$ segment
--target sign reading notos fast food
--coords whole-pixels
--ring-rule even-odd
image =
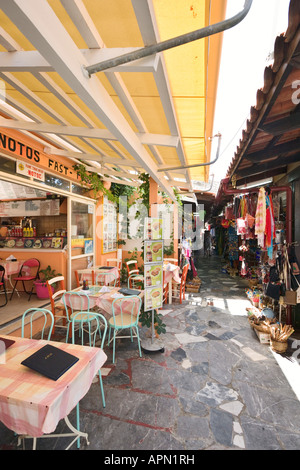
[[[31,163],[36,164],[44,170],[48,169],[48,170],[77,181],[78,179],[77,173],[68,164],[67,160],[62,157],[60,158],[56,158],[51,155],[50,157],[42,151],[32,147],[28,144],[7,134],[0,133],[0,152],[2,149],[4,154],[15,156],[18,160],[22,159]]]

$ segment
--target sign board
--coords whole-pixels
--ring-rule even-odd
[[[144,311],[154,310],[162,307],[163,301],[163,235],[162,231],[163,223],[162,219],[154,218],[150,218],[146,217],[144,225],[144,302]]]
[[[45,180],[45,171],[29,163],[18,160],[17,161],[16,168],[16,172],[23,175],[34,178],[36,180],[44,182]]]
[[[18,201],[0,202],[0,217],[15,217],[19,216],[23,217],[24,215],[33,217],[43,215],[54,216],[60,214],[60,203],[59,199],[49,200],[34,200]]]

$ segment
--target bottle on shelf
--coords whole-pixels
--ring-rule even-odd
[[[151,276],[149,270],[146,275],[146,286],[149,287],[151,286]]]
[[[151,249],[149,244],[147,247],[146,256],[147,262],[152,262],[152,254]]]
[[[151,222],[152,221],[148,221],[147,234],[147,238],[149,239],[153,238],[152,237]]]

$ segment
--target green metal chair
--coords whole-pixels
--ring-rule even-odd
[[[66,329],[67,327],[66,340],[67,343],[68,341],[70,326],[71,325],[78,323],[78,325],[84,320],[85,316],[83,312],[90,312],[90,300],[88,294],[83,292],[78,292],[70,291],[64,293],[62,297],[62,301],[64,305],[66,313],[66,320],[67,322]],[[76,322],[72,322],[75,315],[77,319]],[[80,312],[83,316],[78,316],[78,318],[76,314]]]
[[[131,338],[131,341],[133,341],[133,337],[137,337],[138,342],[139,354],[141,358],[140,338],[139,337],[138,324],[142,301],[141,297],[137,296],[124,296],[126,297],[118,298],[114,299],[112,306],[112,310],[113,314],[109,321],[109,330],[108,345],[110,342],[110,337],[112,328],[113,330],[113,364],[115,361],[115,341],[118,333],[122,330],[126,329],[130,329],[130,336],[121,336],[121,338]],[[131,334],[133,329],[135,329],[136,335]]]
[[[54,323],[54,317],[51,311],[47,309],[43,308],[28,308],[24,313],[22,317],[21,332],[21,337],[24,338],[25,323],[26,319],[30,316],[30,338],[32,338],[32,329],[33,321],[37,319],[38,317],[43,316],[44,318],[44,322],[41,334],[41,339],[44,339],[44,334],[47,323],[49,318],[51,319],[51,322],[48,335],[47,340],[50,340]]]
[[[82,311],[75,314],[72,319],[72,343],[75,344],[75,325],[78,324],[81,329],[81,336],[83,341],[84,328],[84,324],[87,323],[89,328],[89,342],[91,347],[95,347],[97,332],[99,332],[100,339],[102,335],[101,348],[102,350],[103,348],[107,330],[107,321],[105,317],[101,314],[96,312],[86,311]],[[101,372],[100,368],[98,372],[99,376],[99,380],[101,391],[103,407],[105,408],[106,405],[104,392]],[[79,402],[76,407],[77,423],[77,429],[79,430],[80,423]],[[104,330],[101,336],[101,321],[104,325]],[[78,438],[77,443],[77,447],[80,448],[80,438]],[[91,330],[91,326],[93,327],[93,331]],[[91,339],[93,335],[93,342]]]

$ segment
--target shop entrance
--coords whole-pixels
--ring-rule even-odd
[[[69,224],[68,231],[70,234],[68,248],[68,282],[67,286],[68,290],[72,289],[76,287],[75,270],[81,270],[93,266],[95,263],[95,204],[92,202],[84,202],[69,196],[68,207],[68,226]]]

